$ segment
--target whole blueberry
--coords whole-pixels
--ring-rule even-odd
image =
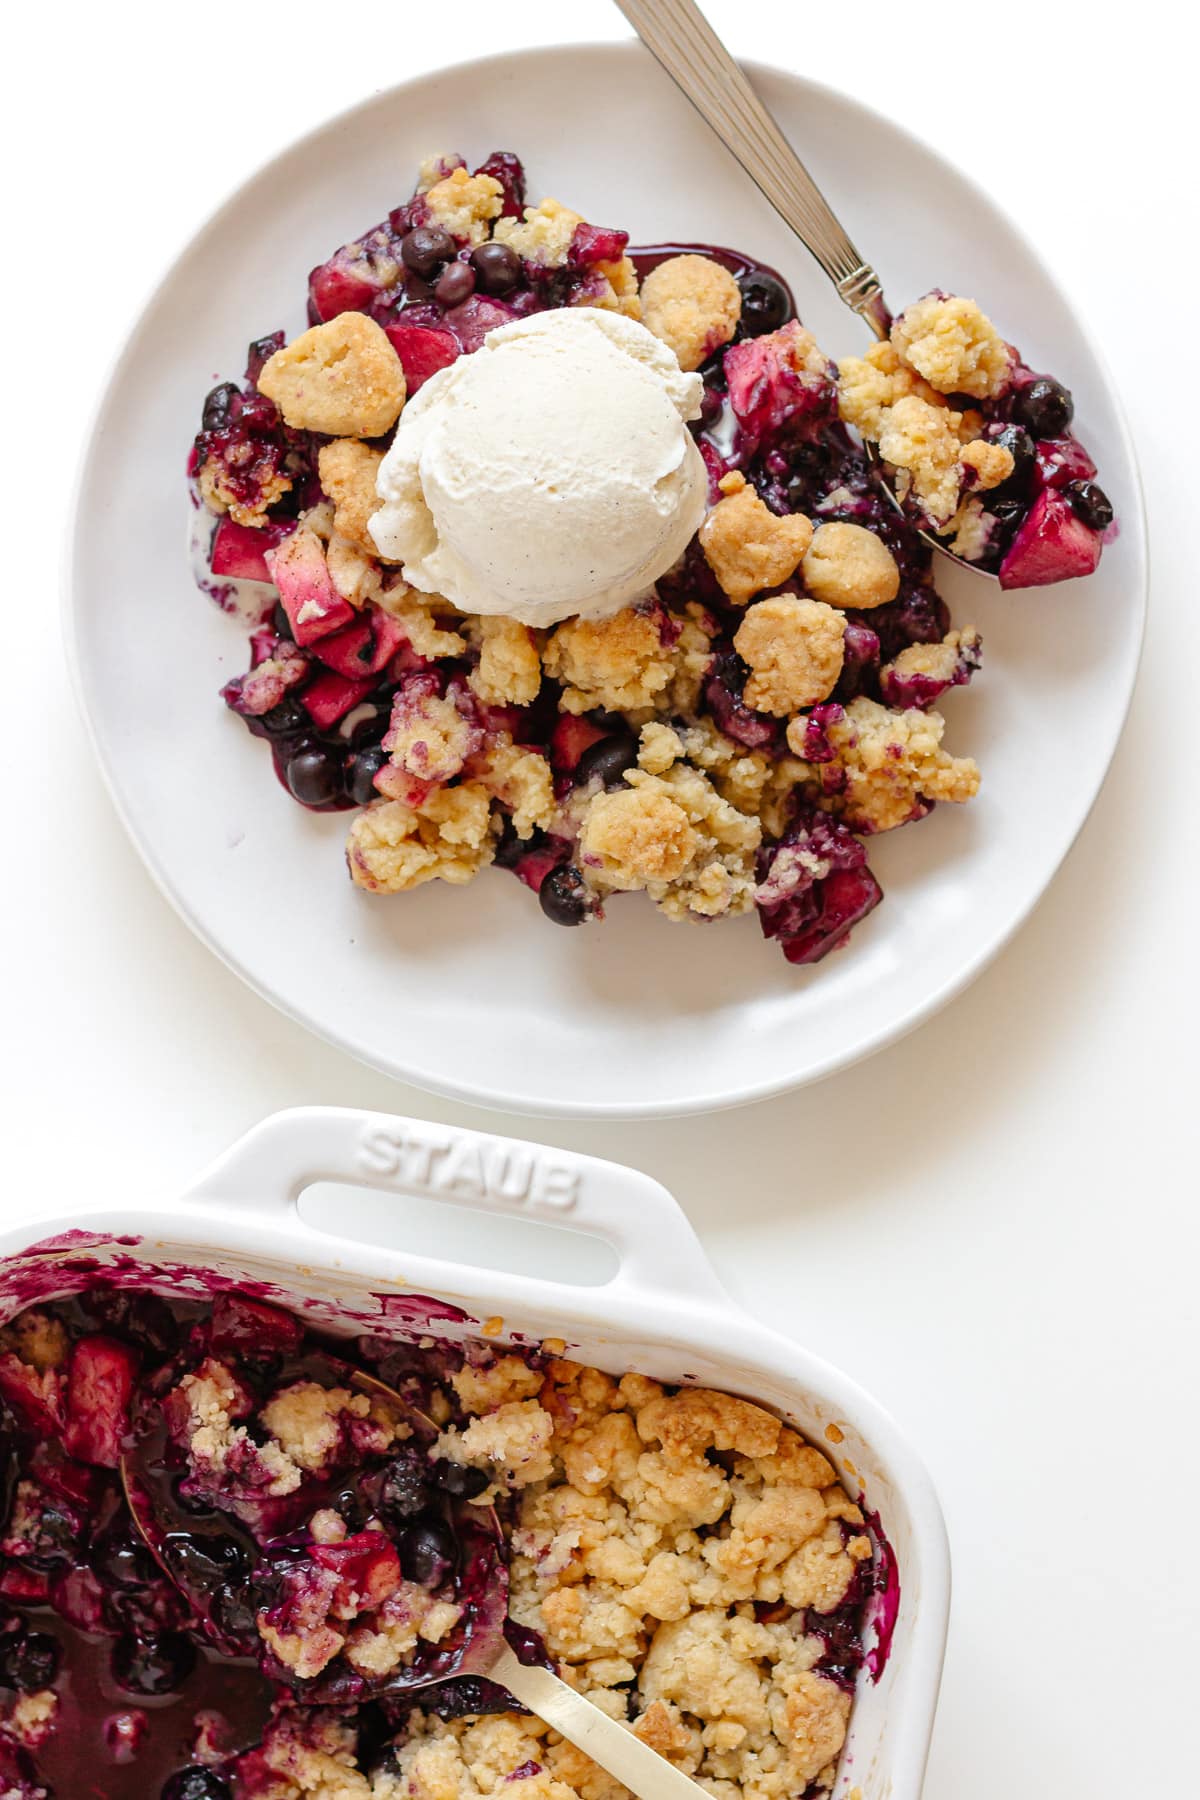
[[[1013,418],[1026,428],[1036,440],[1060,437],[1070,425],[1074,411],[1072,395],[1062,384],[1049,377],[1039,377],[1017,392],[1013,405]]]
[[[626,771],[636,766],[639,747],[632,735],[622,732],[600,739],[580,755],[576,771],[576,784],[582,786],[597,777],[607,790],[619,786]]]
[[[739,282],[742,295],[741,328],[745,337],[756,337],[774,331],[783,325],[791,315],[792,307],[788,291],[779,279],[765,270],[760,269],[743,276]]]
[[[231,1800],[231,1789],[223,1779],[212,1771],[199,1765],[192,1765],[169,1777],[161,1790],[160,1800]]]
[[[292,697],[285,697],[279,704],[260,717],[259,722],[269,737],[278,738],[293,736],[307,728],[310,723],[308,713]]]
[[[1075,514],[1084,524],[1097,531],[1103,531],[1111,524],[1114,516],[1114,509],[1107,496],[1097,483],[1089,480],[1082,480],[1068,484],[1065,494]]]
[[[342,760],[332,752],[318,745],[309,745],[298,750],[289,758],[286,767],[286,777],[289,789],[298,800],[309,806],[321,806],[339,797],[342,789]]]
[[[170,1569],[187,1591],[203,1591],[244,1576],[249,1572],[250,1560],[243,1548],[233,1538],[212,1534],[171,1533],[163,1545],[164,1557]]]
[[[434,289],[434,298],[441,307],[449,309],[460,305],[475,291],[476,275],[468,263],[455,261],[448,264],[438,279]]]
[[[471,253],[471,261],[479,289],[486,294],[497,296],[507,293],[518,284],[521,278],[521,262],[516,252],[507,244],[490,242],[479,246]]]
[[[208,394],[204,402],[202,416],[202,428],[206,431],[219,431],[230,423],[232,405],[238,395],[238,390],[235,384],[227,382],[214,387]]]
[[[385,1472],[380,1501],[381,1510],[385,1520],[390,1523],[411,1519],[428,1507],[433,1497],[429,1476],[429,1467],[423,1452],[413,1447],[404,1447],[389,1463]]]
[[[349,795],[356,805],[364,806],[379,798],[379,793],[374,784],[374,777],[390,760],[387,752],[377,745],[360,751],[353,759],[349,782]]]
[[[494,866],[509,870],[513,870],[531,847],[530,841],[520,838],[511,815],[503,815],[503,822],[501,832],[496,844],[493,860]]]
[[[574,926],[582,924],[588,915],[589,903],[581,871],[572,865],[565,865],[554,870],[543,880],[539,892],[539,902],[546,917],[559,925]]]
[[[453,1568],[455,1559],[454,1541],[445,1526],[436,1521],[424,1521],[409,1528],[401,1534],[398,1544],[402,1568],[406,1577],[427,1588],[437,1588]]]
[[[291,641],[293,636],[293,627],[286,611],[281,602],[277,602],[273,610],[271,618],[271,628],[277,637]]]
[[[112,1650],[111,1665],[113,1678],[118,1685],[130,1692],[145,1696],[160,1696],[176,1691],[186,1680],[195,1665],[196,1651],[193,1642],[182,1633],[164,1632],[155,1637],[143,1637],[127,1634],[116,1640]]]
[[[437,226],[419,226],[405,235],[401,242],[400,253],[405,267],[421,277],[429,278],[440,265],[449,261],[455,254],[455,242],[448,232]]]
[[[436,1470],[436,1478],[440,1486],[454,1498],[472,1499],[487,1487],[489,1479],[485,1471],[449,1462],[440,1462]]]
[[[96,1573],[116,1587],[140,1587],[149,1585],[159,1576],[158,1566],[140,1541],[129,1537],[113,1537],[92,1551],[92,1560]]]
[[[6,1645],[0,1659],[0,1683],[23,1692],[36,1692],[51,1687],[57,1675],[61,1661],[61,1647],[55,1638],[43,1633],[29,1632]]]
[[[254,1639],[256,1632],[257,1608],[251,1588],[245,1581],[238,1581],[217,1587],[209,1597],[208,1604],[213,1622],[219,1631],[228,1637],[236,1639]]]
[[[1036,446],[1029,432],[1017,425],[1008,425],[999,431],[993,440],[1000,447],[1008,449],[1013,458],[1013,471],[1003,482],[990,491],[997,497],[1009,498],[1027,493],[1036,464]]]

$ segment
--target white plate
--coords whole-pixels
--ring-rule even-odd
[[[730,244],[781,268],[794,283],[802,315],[831,355],[860,350],[866,338],[817,269],[646,53],[633,44],[527,52],[452,69],[375,97],[283,153],[231,199],[178,260],[136,326],[101,408],[79,489],[71,610],[78,683],[115,801],[152,874],[194,929],[242,978],[296,1019],[376,1067],[436,1091],[515,1111],[618,1116],[657,1115],[725,1107],[818,1078],[896,1039],[967,985],[1029,914],[1064,858],[1100,789],[1128,707],[1142,635],[1146,586],[1144,521],[1133,451],[1103,367],[1066,299],[1012,224],[952,168],[897,128],[848,99],[778,70],[754,67],[753,77],[865,253],[874,261],[896,306],[935,285],[978,296],[1035,367],[1052,369],[1074,390],[1080,434],[1096,456],[1123,527],[1091,579],[1007,597],[982,578],[945,567],[938,578],[958,624],[978,624],[987,642],[982,678],[947,703],[949,747],[977,757],[985,775],[979,799],[873,842],[870,856],[887,898],[844,949],[813,969],[792,970],[749,918],[711,928],[670,924],[639,898],[615,902],[604,925],[569,932],[551,926],[519,883],[494,873],[461,890],[436,883],[389,901],[353,889],[340,859],[347,817],[307,815],[276,784],[266,748],[225,711],[216,691],[247,659],[243,633],[193,589],[183,553],[185,457],[206,388],[241,371],[247,341],[274,328],[301,329],[307,270],[408,195],[419,158],[433,148],[514,149],[525,158],[535,196],[549,191],[599,223],[624,226],[641,243],[667,238]]]

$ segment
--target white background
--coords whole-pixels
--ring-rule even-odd
[[[415,1093],[362,1069],[276,1015],[194,942],[147,880],[117,825],[76,715],[60,648],[57,585],[72,470],[106,368],[150,285],[206,214],[262,158],[364,93],[448,61],[527,43],[622,36],[624,25],[605,0],[485,0],[334,7],[295,0],[286,8],[32,7],[6,42],[4,416],[6,511],[3,791],[10,818],[4,953],[7,1212],[15,1219],[36,1193],[168,1199],[208,1157],[267,1110],[306,1101],[369,1105],[524,1133],[641,1165],[682,1197],[733,1293],[846,1368],[890,1407],[925,1455],[944,1499],[955,1558],[956,1609],[927,1792],[931,1800],[1182,1792],[1188,1781],[1198,1605],[1196,1052],[1197,859],[1195,245],[1184,232],[1196,185],[1193,75],[1165,5],[909,9],[862,0],[854,9],[711,0],[711,15],[734,48],[842,86],[917,131],[995,193],[1087,306],[1129,411],[1148,491],[1155,567],[1150,629],[1138,695],[1109,783],[1071,859],[1029,927],[969,993],[913,1037],[861,1067],[799,1095],[703,1121],[613,1126],[505,1121]],[[637,156],[599,120],[581,120],[601,156]]]

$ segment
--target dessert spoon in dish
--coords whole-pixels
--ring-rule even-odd
[[[468,1678],[483,1678],[498,1685],[642,1800],[705,1800],[698,1784],[542,1663],[523,1663],[507,1638],[508,1576],[500,1524],[492,1508],[464,1503],[458,1508],[456,1534],[464,1564],[465,1619],[444,1652],[437,1646],[430,1662],[400,1669],[374,1682],[355,1698],[382,1698]],[[128,1447],[120,1457],[120,1476],[135,1528],[146,1548],[225,1655],[245,1656],[255,1637],[255,1615],[242,1572],[255,1553],[255,1541],[248,1528],[257,1508],[279,1509],[268,1514],[281,1535],[295,1526],[311,1502],[249,1500],[215,1529],[188,1521],[200,1537],[195,1547],[177,1529],[171,1481],[164,1479],[165,1434],[161,1429]],[[349,1384],[393,1410],[417,1440],[429,1444],[438,1433],[434,1422],[378,1378],[354,1370]],[[308,1681],[296,1698],[302,1704],[335,1706],[347,1699],[343,1674]],[[236,1616],[232,1619],[214,1604],[213,1573],[234,1576]]]
[[[860,253],[779,126],[757,95],[742,71],[693,0],[616,0],[616,4],[646,46],[822,268],[842,301],[865,322],[878,340],[888,338],[892,320],[877,273]],[[921,537],[952,562],[994,581],[997,577],[951,552],[933,533],[922,530]],[[882,484],[897,511],[905,511],[890,482]],[[878,453],[871,444],[864,445],[868,457],[878,465]]]

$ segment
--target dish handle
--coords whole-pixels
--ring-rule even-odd
[[[457,1207],[535,1220],[599,1238],[615,1251],[619,1267],[610,1285],[642,1296],[668,1293],[729,1303],[729,1299],[680,1205],[660,1183],[632,1168],[562,1149],[389,1114],[344,1108],[308,1107],[277,1112],[256,1125],[210,1165],[183,1197],[185,1204],[228,1206],[265,1218],[286,1217],[292,1226],[307,1229],[297,1213],[301,1194],[314,1183],[331,1182],[412,1195]]]

